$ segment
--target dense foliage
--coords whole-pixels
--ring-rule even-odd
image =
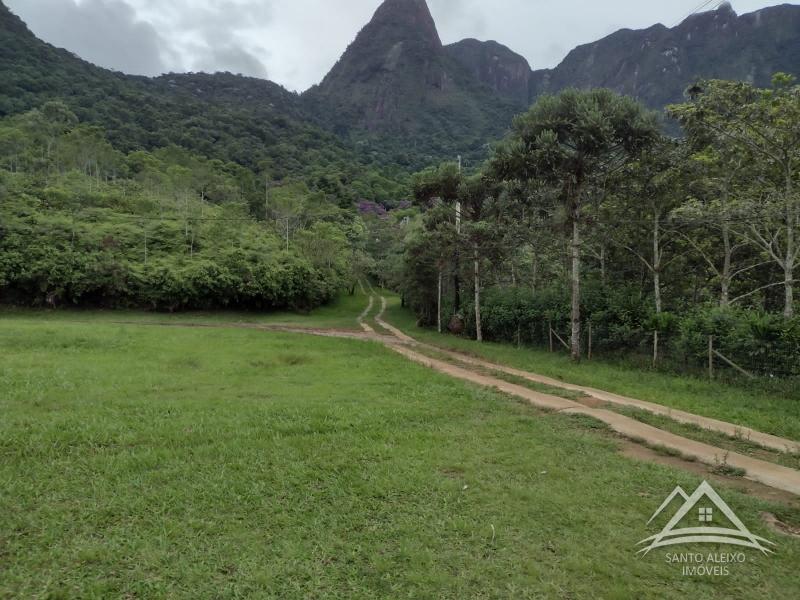
[[[424,323],[461,326],[474,337],[523,343],[568,345],[575,358],[588,352],[590,326],[593,351],[635,351],[649,354],[654,364],[671,362],[700,367],[708,360],[709,337],[715,350],[753,373],[800,374],[800,345],[795,288],[800,232],[800,89],[789,76],[777,75],[772,88],[762,89],[740,82],[708,81],[691,88],[687,102],[669,111],[684,127],[686,137],[676,140],[653,135],[640,111],[607,91],[567,92],[541,100],[515,124],[514,130],[480,174],[467,177],[448,164],[415,175],[415,195],[427,212],[407,245],[405,275],[407,297]],[[480,212],[476,218],[469,190],[476,177],[480,180]]]
[[[145,152],[120,153],[107,141],[102,130],[82,123],[63,103],[51,102],[39,109],[0,122],[0,292],[5,302],[55,306],[66,304],[118,307],[131,306],[170,310],[220,307],[309,309],[332,298],[359,276],[352,268],[364,251],[367,229],[354,210],[339,208],[321,191],[312,192],[303,181],[288,182],[262,191],[259,198],[260,222],[253,217],[248,192],[255,176],[239,164],[207,159],[176,146]]]

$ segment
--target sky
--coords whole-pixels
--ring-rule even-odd
[[[132,74],[155,75],[166,72],[229,71],[272,80],[294,91],[302,91],[321,80],[381,4],[381,0],[3,0],[9,8],[23,19],[37,36],[56,46],[64,48],[95,64]],[[444,44],[467,38],[498,41],[526,57],[534,69],[556,66],[572,48],[601,38],[621,28],[643,28],[659,23],[672,27],[704,2],[695,0],[494,0],[427,0]],[[733,8],[740,14],[782,3],[778,1],[732,0]]]

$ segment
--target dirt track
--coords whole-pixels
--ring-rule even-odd
[[[715,467],[725,466],[743,470],[748,480],[800,496],[800,471],[719,448],[665,431],[602,407],[602,403],[631,407],[668,417],[678,422],[689,423],[733,437],[744,438],[770,449],[782,452],[800,452],[800,443],[729,423],[588,387],[573,385],[536,374],[474,358],[468,355],[422,344],[385,321],[386,299],[381,295],[381,309],[374,320],[380,327],[392,333],[394,339],[382,335],[377,339],[396,352],[415,362],[447,375],[479,385],[492,388],[521,398],[542,409],[589,416],[602,422],[627,439],[652,447],[665,448],[687,458]],[[531,381],[571,391],[578,391],[597,401],[601,405],[595,406],[535,391],[519,385],[423,354],[420,349],[434,350],[440,355],[448,356],[459,363],[505,373]],[[374,295],[370,294],[370,307],[360,318],[359,322],[368,317],[374,302]]]

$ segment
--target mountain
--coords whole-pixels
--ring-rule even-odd
[[[385,0],[323,81],[303,95],[309,111],[320,123],[378,153],[391,155],[399,162],[414,164],[413,158],[398,158],[405,152],[424,162],[463,153],[478,159],[484,152],[485,143],[504,134],[514,114],[521,112],[544,93],[555,93],[568,87],[607,87],[640,100],[657,111],[682,99],[685,88],[700,78],[742,79],[767,87],[773,74],[779,71],[800,75],[800,6],[781,5],[739,17],[728,2],[712,11],[693,15],[672,29],[658,24],[644,30],[623,29],[599,41],[577,47],[556,68],[533,71],[525,58],[497,42],[469,39],[443,46],[425,0]]]
[[[102,69],[37,39],[0,1],[0,116],[21,113],[54,98],[63,99],[82,120],[104,127],[115,146],[124,151],[177,144],[210,157],[236,162],[254,170],[267,170],[279,178],[296,175],[318,177],[321,170],[351,171],[344,163],[392,165],[406,171],[461,154],[473,164],[486,156],[486,144],[506,133],[514,115],[525,110],[539,96],[569,87],[607,87],[638,98],[655,110],[682,99],[684,89],[699,78],[744,79],[765,87],[778,70],[800,75],[800,5],[782,5],[739,16],[728,3],[711,12],[693,15],[672,29],[659,24],[643,30],[624,29],[593,43],[577,47],[554,69],[532,71],[526,59],[498,42],[469,39],[443,46],[426,0],[385,0],[320,84],[299,96],[274,83],[230,74],[172,74],[156,78],[135,77]],[[352,175],[342,175],[341,184],[347,187]]]
[[[417,153],[438,156],[450,156],[475,150],[480,151],[489,139],[501,135],[507,128],[513,115],[527,104],[527,97],[521,102],[497,93],[458,58],[460,50],[443,47],[435,24],[425,0],[387,0],[380,5],[369,23],[365,26],[322,82],[303,95],[312,113],[331,116],[329,122],[339,134],[354,135],[360,141],[376,144],[385,149],[414,149]]]
[[[696,79],[709,78],[748,80],[760,86],[768,86],[774,73],[785,72],[800,76],[800,6],[786,4],[739,16],[728,2],[716,10],[693,15],[674,28],[656,25],[644,30],[620,30],[599,41],[577,47],[555,69],[535,71],[531,75],[530,95],[531,101],[543,93],[554,93],[568,87],[606,87],[637,98],[655,110],[683,99],[683,91]]]
[[[111,142],[124,152],[165,146],[173,142],[211,157],[234,161],[252,167],[269,158],[268,147],[283,141],[296,144],[295,140],[318,135],[321,145],[339,142],[332,136],[312,127],[302,114],[298,97],[272,82],[224,74],[175,74],[154,78],[131,76],[97,67],[64,50],[56,48],[36,38],[22,21],[0,2],[0,116],[24,112],[53,99],[63,100],[82,121],[99,125],[107,130]]]
[[[530,101],[530,84],[533,74],[527,59],[495,41],[482,42],[475,39],[466,39],[459,42],[446,46],[445,51],[453,58],[470,71],[474,78],[490,88],[496,93],[510,99],[523,107],[527,106]]]

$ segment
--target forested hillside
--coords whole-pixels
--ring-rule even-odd
[[[47,100],[60,98],[85,122],[102,125],[113,145],[122,151],[157,148],[173,143],[209,157],[231,160],[275,179],[302,177],[313,189],[321,177],[321,186],[343,195],[389,203],[396,202],[402,191],[395,183],[408,171],[462,154],[473,165],[487,158],[489,145],[506,135],[512,119],[538,97],[574,86],[582,88],[605,87],[635,97],[657,111],[682,99],[683,91],[698,78],[739,79],[766,86],[777,71],[796,75],[800,49],[800,6],[783,5],[740,16],[726,3],[716,10],[694,15],[672,28],[661,25],[638,31],[623,29],[599,41],[577,47],[554,69],[532,70],[526,59],[499,43],[465,40],[444,47],[425,0],[386,0],[323,80],[303,95],[294,94],[271,82],[229,74],[171,74],[156,78],[133,77],[100,69],[39,40],[0,2],[0,116],[40,107]]]
[[[359,157],[334,135],[312,124],[302,111],[298,96],[271,82],[228,74],[172,74],[153,79],[125,75],[96,67],[63,50],[57,49],[39,40],[0,1],[0,116],[16,114],[41,106],[49,100],[60,99],[84,122],[104,128],[111,144],[119,151],[149,150],[175,144],[204,156],[238,164],[269,180],[301,179],[313,189],[323,191],[345,206],[364,197],[391,204],[403,198],[402,172],[377,163],[373,157]]]
[[[313,191],[300,180],[265,186],[254,173],[236,163],[207,158],[172,144],[152,151],[122,152],[114,148],[101,128],[83,123],[61,102],[51,102],[38,109],[0,121],[0,288],[5,302],[50,306],[72,305],[114,307],[139,307],[171,311],[189,308],[308,309],[328,301],[353,286],[356,278],[370,276],[374,263],[365,252],[373,216],[358,214],[352,207],[341,208],[322,190]],[[254,208],[256,190],[259,206]]]

